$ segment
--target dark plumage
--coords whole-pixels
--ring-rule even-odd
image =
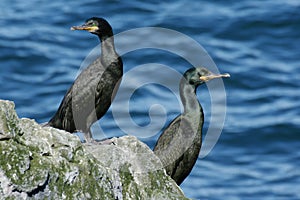
[[[184,109],[183,113],[175,118],[163,132],[159,138],[154,148],[154,152],[161,160],[167,172],[176,182],[179,186],[181,184],[191,171],[198,157],[200,151],[202,140],[202,131],[204,116],[202,108],[197,99],[196,92],[197,87],[207,81],[216,78],[225,77],[229,77],[229,74],[216,75],[202,67],[197,68],[191,68],[185,72],[180,82],[180,96]]]
[[[110,106],[112,101],[119,86],[123,72],[123,66],[121,57],[116,53],[114,45],[113,32],[111,26],[105,19],[93,17],[87,20],[84,25],[71,27],[71,30],[85,30],[98,36],[101,42],[101,56],[85,69],[80,74],[65,95],[56,113],[48,123],[48,125],[56,128],[65,130],[69,132],[81,131],[85,133],[86,141],[90,142],[92,137],[90,131],[90,126],[104,115]]]

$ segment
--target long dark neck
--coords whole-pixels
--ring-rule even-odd
[[[202,108],[199,102],[198,101],[196,94],[196,87],[193,85],[189,84],[187,80],[184,78],[183,78],[180,83],[180,95],[182,103],[184,108],[184,113],[182,114],[186,114],[194,112],[198,113],[201,112],[202,114]]]
[[[193,146],[193,148],[199,148],[199,152],[202,141],[202,130],[204,119],[204,114],[201,105],[198,100],[196,94],[196,87],[193,85],[189,84],[185,78],[183,78],[180,83],[180,94],[182,103],[184,108],[184,112],[182,113],[182,117],[189,121],[190,128],[192,128],[193,136],[189,135],[187,141],[186,139],[186,143],[188,147]],[[183,133],[185,133],[185,134],[190,132],[188,131]]]
[[[101,58],[102,62],[106,63],[110,63],[114,60],[115,60],[119,57],[115,50],[114,43],[114,38],[111,34],[111,36],[99,36],[99,38],[101,42]]]

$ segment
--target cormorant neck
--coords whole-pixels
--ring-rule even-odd
[[[113,36],[107,37],[101,37],[99,36],[101,43],[101,57],[105,63],[106,59],[109,63],[112,59],[114,59],[119,56],[118,55],[115,50],[114,43],[114,38]]]
[[[113,38],[113,32],[111,31],[105,31],[107,32],[100,34],[102,33],[94,33],[97,34],[101,42],[104,42],[106,39]]]
[[[196,93],[196,88],[195,86],[188,83],[188,82],[189,81],[184,78],[182,78],[180,84],[180,95],[182,103],[184,108],[184,112],[183,114],[191,113],[192,112],[196,112],[198,113],[202,111],[202,108],[197,98]]]

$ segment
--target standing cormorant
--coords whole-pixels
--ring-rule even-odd
[[[92,142],[92,136],[90,130],[90,126],[104,115],[109,108],[119,86],[123,72],[123,66],[121,57],[115,52],[113,33],[111,26],[105,19],[94,17],[87,20],[84,25],[71,27],[71,30],[85,30],[98,36],[101,42],[101,56],[94,61],[94,62],[81,72],[65,95],[57,111],[47,125],[60,129],[62,129],[72,133],[76,131],[82,131],[85,135],[86,142]]]
[[[180,82],[180,96],[184,108],[184,112],[173,120],[163,132],[159,138],[154,148],[154,152],[160,159],[168,174],[175,180],[179,186],[189,174],[197,160],[200,151],[202,140],[202,131],[204,116],[202,108],[196,96],[196,88],[200,85],[214,78],[229,77],[229,74],[214,74],[205,68],[201,67],[197,68],[191,68],[185,72]]]

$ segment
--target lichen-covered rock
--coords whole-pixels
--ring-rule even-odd
[[[111,144],[82,144],[78,137],[67,132],[49,127],[42,127],[33,120],[27,119],[19,119],[14,109],[14,103],[0,100],[0,199],[99,199],[103,200],[110,199],[186,199],[181,190],[171,178],[167,176],[160,161],[146,145],[135,138],[131,136],[127,136],[119,138],[113,138]]]

